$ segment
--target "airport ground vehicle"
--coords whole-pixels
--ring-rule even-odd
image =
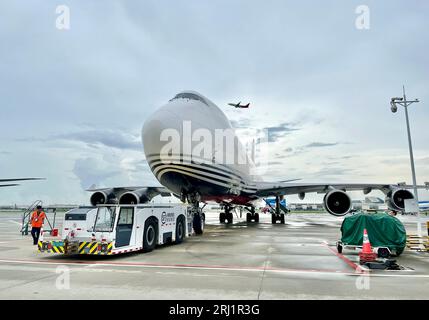
[[[69,254],[112,255],[142,250],[146,252],[151,251],[158,245],[170,243],[181,243],[192,231],[192,214],[190,207],[180,204],[168,205],[152,204],[150,205],[103,205],[95,207],[83,207],[70,211],[66,214],[61,236],[56,238],[41,238],[38,244],[38,250],[41,252]]]
[[[361,249],[363,240],[363,230],[367,229],[369,239],[374,252],[381,258],[389,258],[392,254],[398,256],[402,253],[406,245],[406,233],[405,228],[400,220],[386,213],[368,213],[360,212],[344,219],[341,228],[342,235],[341,240],[337,242],[337,249],[339,253],[342,253],[343,249]]]

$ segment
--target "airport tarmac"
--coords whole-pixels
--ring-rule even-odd
[[[20,214],[0,212],[0,299],[204,299],[228,300],[249,299],[429,299],[429,254],[406,251],[398,259],[398,263],[407,269],[399,271],[367,271],[359,266],[357,252],[345,251],[342,256],[336,253],[335,242],[339,239],[342,219],[325,214],[300,213],[287,216],[286,225],[272,225],[269,215],[261,214],[261,224],[248,224],[242,219],[236,219],[234,225],[219,225],[217,212],[208,212],[206,229],[203,236],[188,238],[182,245],[167,245],[149,253],[140,253],[111,257],[82,256],[72,257],[38,253],[29,236],[20,236]],[[414,217],[401,217],[409,233],[415,233]],[[427,221],[428,217],[423,216],[422,221]]]

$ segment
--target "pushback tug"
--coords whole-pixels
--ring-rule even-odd
[[[170,243],[180,244],[192,231],[192,214],[190,207],[179,204],[175,205],[153,204],[149,205],[102,205],[95,207],[81,207],[71,210],[65,214],[61,237],[46,237],[42,235],[38,243],[38,250],[42,252],[72,255],[76,254],[97,255],[112,255],[138,251],[148,252],[153,250],[155,246]]]

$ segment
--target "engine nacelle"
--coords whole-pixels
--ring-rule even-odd
[[[343,216],[350,212],[352,208],[352,201],[348,194],[341,190],[332,190],[325,195],[324,200],[324,206],[327,211],[331,214],[335,216]]]
[[[116,202],[116,196],[112,189],[106,189],[108,190],[98,191],[93,193],[90,198],[90,203],[94,206],[101,204],[105,204],[114,203]]]
[[[386,203],[387,205],[390,209],[403,211],[405,208],[405,200],[408,199],[414,199],[414,197],[413,193],[408,190],[404,189],[392,189],[386,196]]]
[[[153,190],[149,188],[142,188],[134,191],[130,191],[122,194],[119,199],[119,204],[138,204],[145,203],[149,202],[152,198],[158,194],[158,193]]]

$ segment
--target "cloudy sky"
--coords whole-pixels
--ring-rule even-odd
[[[145,161],[139,132],[146,117],[178,92],[187,89],[199,91],[220,106],[245,138],[247,129],[270,128],[271,155],[267,180],[302,178],[310,183],[328,181],[393,183],[411,180],[404,112],[390,113],[389,98],[400,95],[404,83],[410,98],[420,98],[421,102],[410,109],[418,182],[429,181],[429,151],[427,126],[429,114],[428,2],[419,0],[397,1],[388,0],[344,1],[229,0],[37,1],[22,0],[0,2],[0,178],[38,176],[48,178],[42,182],[28,182],[19,187],[0,190],[0,204],[25,204],[39,198],[49,203],[88,203],[88,194],[83,190],[91,185],[106,186],[152,184],[156,182]],[[70,30],[56,29],[57,5],[67,5],[70,10]],[[369,11],[369,29],[356,29],[356,7],[367,4]],[[252,102],[250,110],[235,110],[225,104],[239,101]],[[421,197],[429,198],[423,191]]]

